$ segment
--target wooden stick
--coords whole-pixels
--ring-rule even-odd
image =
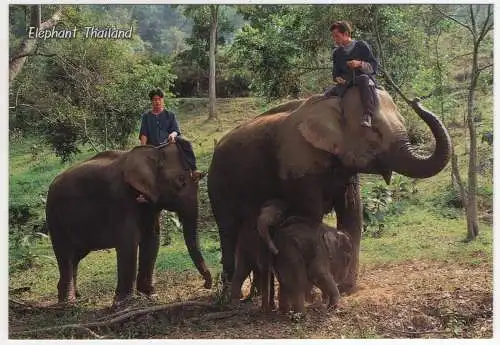
[[[119,316],[113,315],[107,319],[100,321],[81,324],[69,324],[58,326],[29,330],[17,332],[12,333],[12,335],[20,335],[33,333],[67,329],[70,328],[86,328],[108,326],[114,323],[116,323],[132,317],[162,310],[166,310],[173,309],[178,307],[191,306],[208,307],[212,307],[213,305],[209,303],[197,302],[191,301],[193,302],[184,302],[174,303],[166,305],[162,305],[128,311],[126,313],[118,312]]]

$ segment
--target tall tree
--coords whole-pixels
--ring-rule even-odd
[[[215,4],[209,5],[210,9],[210,17],[211,25],[210,32],[209,55],[209,119],[217,119],[216,106],[216,71],[215,67],[216,63],[215,53],[217,33],[218,17],[219,5]]]
[[[199,67],[209,71],[209,119],[217,117],[215,109],[216,90],[215,87],[217,46],[225,43],[224,33],[231,32],[233,28],[232,24],[228,21],[225,7],[214,4],[210,5],[190,6],[184,7],[184,15],[192,19],[194,23],[191,36],[187,41],[191,46],[191,50],[186,50],[181,54],[185,56],[192,56],[193,60],[197,59]],[[208,61],[205,60],[208,55]]]
[[[492,63],[487,63],[480,66],[480,55],[482,46],[486,37],[493,29],[493,5],[469,5],[465,7],[460,6],[456,8],[451,12],[447,12],[442,8],[436,5],[435,9],[445,18],[465,29],[470,36],[472,44],[472,55],[470,81],[468,89],[466,122],[469,134],[469,158],[467,186],[464,186],[458,168],[456,152],[453,153],[452,162],[453,173],[460,189],[467,217],[467,240],[473,240],[479,235],[477,204],[477,173],[478,169],[477,156],[477,137],[475,120],[476,100],[476,94],[479,77],[482,71],[493,66]]]
[[[9,59],[9,85],[15,79],[23,67],[28,56],[37,55],[43,55],[43,53],[37,52],[38,40],[35,38],[30,38],[27,34],[14,53]],[[30,15],[30,26],[39,28],[39,30],[45,30],[50,29],[56,25],[61,20],[63,9],[62,7],[58,7],[49,19],[43,22],[41,21],[42,15],[42,10],[41,5],[33,5],[28,7]]]

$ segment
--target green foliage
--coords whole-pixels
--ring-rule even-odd
[[[365,235],[376,238],[381,236],[386,225],[387,217],[396,215],[402,213],[407,205],[407,201],[417,192],[415,181],[412,181],[400,175],[396,175],[393,179],[390,186],[386,186],[383,182],[375,183],[368,183],[362,195],[363,213],[363,230]]]
[[[175,84],[175,92],[181,97],[199,97],[208,95],[209,59],[209,38],[211,27],[211,8],[217,6],[218,16],[217,20],[216,55],[216,92],[218,97],[226,97],[241,96],[248,88],[248,83],[243,73],[232,68],[226,68],[232,64],[226,56],[224,47],[234,31],[233,20],[238,25],[236,11],[228,6],[218,5],[202,5],[200,6],[181,6],[183,14],[193,21],[192,33],[185,41],[187,47],[173,57],[175,72],[179,77]]]
[[[45,132],[47,140],[54,150],[56,155],[61,158],[61,162],[64,163],[70,161],[73,156],[81,152],[77,146],[77,142],[79,138],[78,128],[73,125],[68,119],[62,120],[58,119],[54,122],[50,122],[46,124]]]
[[[160,218],[161,240],[162,245],[170,245],[172,241],[172,232],[182,232],[182,226],[177,216],[174,212],[162,211]]]
[[[129,146],[130,134],[136,130],[141,115],[148,107],[148,91],[154,87],[161,87],[167,92],[166,96],[171,97],[169,90],[175,78],[171,71],[171,66],[166,58],[153,58],[141,52],[142,42],[138,35],[129,40],[108,40],[86,39],[82,35],[75,39],[69,40],[52,40],[44,43],[44,48],[56,54],[55,58],[35,57],[27,64],[12,86],[10,119],[12,126],[28,133],[44,134],[48,142],[52,144],[56,153],[64,162],[77,152],[77,146],[88,143],[95,151],[99,151],[112,148],[124,148]],[[82,27],[89,26],[132,25],[128,9],[112,8],[108,11],[102,11],[93,6],[77,6],[68,8],[63,25]]]
[[[32,202],[12,203],[9,207],[9,271],[13,272],[30,268],[34,265],[37,255],[33,252],[33,248],[37,240],[46,233],[45,222],[37,217],[38,216],[36,212],[37,206]]]
[[[250,70],[253,79],[251,85],[253,91],[270,99],[296,94],[300,91],[308,93],[322,92],[331,82],[331,50],[333,45],[329,30],[331,24],[336,20],[348,20],[354,25],[353,38],[366,41],[372,47],[375,54],[398,85],[405,87],[415,78],[426,58],[422,49],[427,27],[421,23],[419,14],[427,11],[430,6],[390,5],[302,5],[298,6],[282,5],[255,5],[253,6],[240,6],[239,10],[248,22],[235,36],[235,40],[231,48],[232,58],[237,66],[244,66]]]
[[[434,207],[434,209],[439,215],[449,219],[457,219],[463,215],[463,208],[464,206],[463,201],[456,187],[449,183],[448,185],[440,189],[438,193],[434,197],[431,201]]]

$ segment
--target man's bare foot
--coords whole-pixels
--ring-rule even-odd
[[[193,181],[196,182],[197,182],[203,178],[205,174],[203,172],[195,170],[196,171],[191,171],[190,175]]]

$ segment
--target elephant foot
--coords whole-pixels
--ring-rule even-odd
[[[56,303],[48,307],[49,309],[60,310],[64,310],[73,308],[76,304],[76,301],[74,300],[67,300],[65,301],[59,301]]]
[[[206,289],[211,289],[212,287],[213,282],[212,277],[210,271],[207,270],[202,274],[205,281],[203,287]]]
[[[128,295],[121,296],[119,295],[115,296],[112,306],[113,309],[116,309],[121,308],[127,306],[132,303],[135,299],[133,295],[131,294],[126,294]]]
[[[230,303],[231,306],[235,307],[239,307],[241,304],[241,303],[240,299],[235,298],[231,298]]]
[[[156,293],[154,286],[150,284],[144,284],[138,283],[137,286],[137,292],[144,295],[148,296],[155,295]]]
[[[344,283],[340,285],[338,285],[338,287],[339,293],[343,294],[350,295],[359,290],[359,289],[356,283]]]
[[[58,304],[63,305],[74,305],[76,302],[76,297],[78,297],[74,294],[69,295],[71,296],[59,296],[58,299]]]
[[[288,315],[291,321],[296,322],[300,322],[306,320],[306,316],[305,312],[289,312]]]
[[[138,292],[139,296],[146,298],[149,301],[158,301],[159,299],[159,295],[155,292],[154,291],[151,293],[146,293],[139,291]]]

